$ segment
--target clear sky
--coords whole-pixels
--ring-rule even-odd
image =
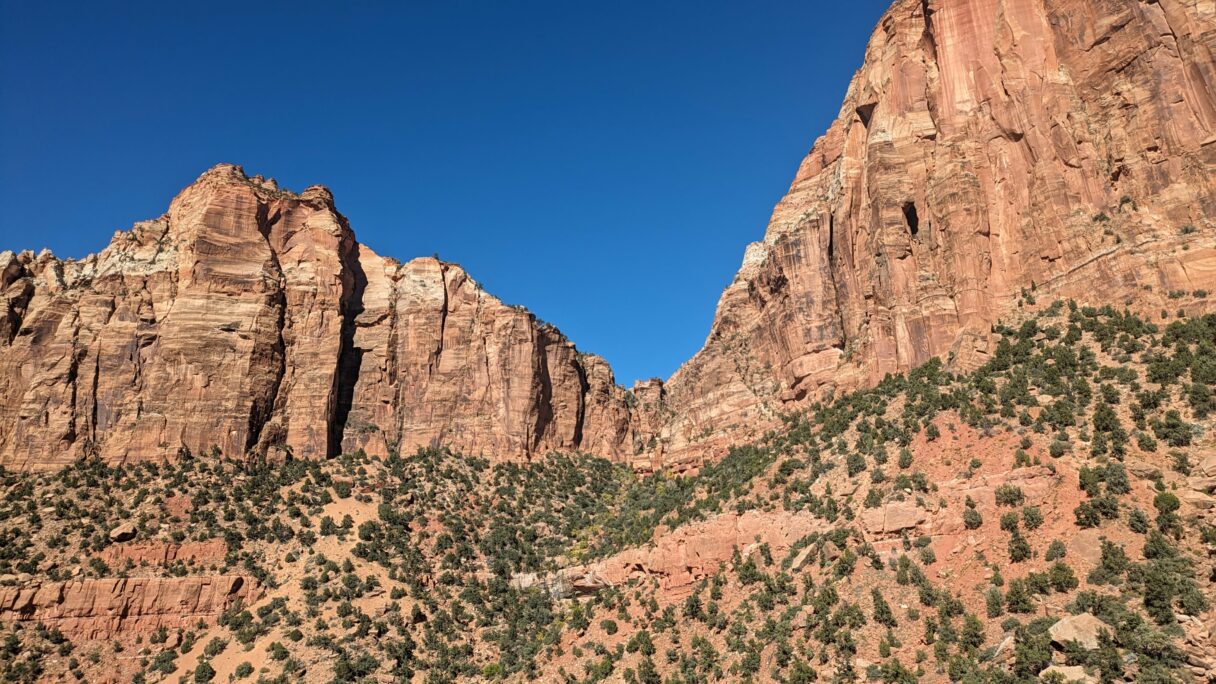
[[[772,2],[543,2],[539,1],[333,2],[40,2],[0,0],[0,250],[50,247],[59,256],[79,257],[104,247],[113,232],[162,213],[175,193],[216,162],[233,162],[295,190],[317,183],[330,186],[359,239],[379,253],[404,259],[435,254],[461,264],[492,293],[557,325],[583,350],[602,354],[615,366],[618,382],[672,374],[705,340],[719,294],[738,268],[746,243],[760,239],[774,203],[784,194],[800,160],[836,115],[845,89],[887,0]]]

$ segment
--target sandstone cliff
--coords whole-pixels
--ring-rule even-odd
[[[105,251],[77,262],[26,253],[0,255],[0,284],[5,302],[0,328],[0,465],[52,468],[91,453],[110,461],[171,456],[181,451],[284,452],[309,459],[360,448],[372,453],[435,444],[498,458],[524,458],[553,449],[586,451],[644,466],[687,467],[773,425],[782,413],[833,392],[865,385],[939,355],[963,370],[983,361],[992,323],[1021,305],[1058,296],[1149,311],[1177,308],[1176,295],[1216,289],[1216,13],[1209,0],[897,0],[877,26],[836,120],[804,160],[761,241],[748,246],[741,270],[723,294],[705,347],[669,380],[622,390],[604,360],[579,353],[558,331],[484,293],[459,267],[426,258],[399,265],[359,244],[324,187],[292,194],[230,166],[215,167],[177,197],[166,215],[119,234]]]
[[[28,587],[0,587],[0,620],[7,622],[33,621],[56,627],[78,638],[89,639],[109,639],[120,633],[147,633],[159,628],[193,627],[201,621],[212,624],[224,611],[238,603],[251,603],[261,595],[261,589],[253,579],[240,576],[204,576],[181,578],[121,578],[87,579]]]
[[[313,187],[294,195],[259,177],[249,178],[237,167],[223,164],[207,172],[172,201],[168,214],[116,235],[107,250],[80,261],[61,261],[48,254],[0,254],[5,311],[0,337],[0,464],[21,468],[53,468],[91,454],[111,462],[172,457],[185,450],[197,453],[216,448],[228,454],[280,452],[314,459],[361,447],[371,453],[441,444],[472,454],[514,459],[554,449],[583,450],[614,457],[633,452],[625,393],[601,358],[581,354],[557,330],[487,294],[457,266],[426,258],[399,265],[359,244],[325,188]]]
[[[1046,302],[1058,295],[1149,312],[1177,308],[1170,291],[1213,290],[1216,281],[1216,7],[1202,0],[898,0],[879,21],[836,120],[803,161],[786,197],[777,205],[763,240],[748,247],[742,267],[722,296],[706,346],[663,387],[670,420],[660,427],[661,442],[672,457],[702,456],[765,427],[798,402],[865,385],[943,354],[965,369],[982,360],[992,323],[1018,306],[1023,290]]]

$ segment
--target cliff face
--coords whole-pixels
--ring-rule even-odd
[[[33,254],[0,254],[0,465],[51,468],[92,453],[112,462],[218,448],[227,453],[280,451],[311,459],[360,448],[374,454],[435,444],[498,458],[522,458],[552,450],[580,450],[645,466],[692,464],[773,425],[781,413],[837,390],[857,388],[941,354],[963,370],[984,360],[991,324],[1032,296],[1044,301],[1059,296],[1150,311],[1176,307],[1169,293],[1216,288],[1216,11],[1209,0],[900,0],[881,18],[835,122],[802,163],[763,240],[748,247],[741,270],[723,294],[706,346],[668,381],[622,390],[601,358],[581,354],[558,331],[483,292],[458,266],[424,258],[401,265],[358,244],[324,187],[293,194],[227,165],[213,168],[174,200],[167,215],[118,234],[106,250],[76,263]]]
[[[703,456],[771,424],[777,415],[803,401],[868,384],[942,354],[964,369],[982,362],[992,322],[1015,308],[1024,289],[1043,302],[1058,296],[1149,311],[1178,308],[1169,291],[1212,289],[1216,281],[1216,9],[1202,0],[900,0],[883,16],[868,45],[865,62],[851,82],[838,118],[803,161],[788,193],[775,209],[763,241],[750,245],[738,275],[722,295],[707,345],[664,386],[669,419],[659,430],[665,450],[675,458]]]
[[[459,267],[424,258],[400,265],[359,244],[325,188],[313,187],[297,195],[279,190],[272,181],[246,177],[238,167],[219,165],[178,195],[165,216],[116,235],[107,250],[78,262],[28,254],[0,256],[6,302],[0,368],[0,462],[10,468],[50,468],[89,454],[114,462],[174,456],[184,448],[196,453],[216,447],[228,454],[281,452],[316,459],[360,447],[372,453],[442,444],[474,454],[516,459],[558,448],[618,456],[633,452],[625,395],[602,360],[581,354],[555,329],[483,292]]]
[[[121,633],[147,633],[159,628],[192,628],[200,622],[213,623],[223,611],[239,603],[252,603],[261,595],[261,589],[253,579],[241,576],[201,576],[180,578],[119,578],[85,579],[26,587],[0,587],[0,620],[7,622],[33,621],[56,627],[79,639],[109,639]]]

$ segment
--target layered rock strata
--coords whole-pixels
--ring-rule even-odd
[[[168,629],[191,628],[199,622],[214,623],[221,613],[238,603],[249,604],[261,595],[255,580],[239,576],[214,576],[178,578],[123,578],[89,579],[27,587],[0,587],[0,622],[32,621],[55,627],[75,638],[92,639],[108,639],[118,634],[145,633],[164,627]]]
[[[1017,308],[1024,292],[1043,303],[1059,296],[1152,312],[1179,307],[1169,294],[1214,289],[1216,270],[1216,9],[1204,0],[898,0],[880,20],[835,122],[804,159],[787,194],[774,211],[763,240],[748,247],[742,267],[721,298],[706,346],[663,386],[671,420],[660,427],[660,441],[671,457],[705,456],[772,424],[775,416],[802,402],[873,382],[943,355],[965,370],[983,360],[992,323]]]
[[[293,194],[229,165],[214,168],[175,198],[166,215],[117,235],[105,251],[77,262],[28,253],[0,255],[0,465],[49,469],[92,454],[111,462],[170,457],[180,452],[269,453],[316,459],[359,448],[376,454],[438,444],[499,459],[521,459],[552,450],[578,450],[650,467],[688,468],[772,427],[783,413],[838,391],[857,388],[940,355],[962,370],[984,361],[993,322],[1023,307],[1062,296],[1155,314],[1163,309],[1207,310],[1216,281],[1216,17],[1209,0],[898,0],[880,20],[835,122],[802,162],[762,241],[747,247],[742,268],[722,295],[706,346],[668,381],[621,389],[604,360],[580,353],[559,331],[487,294],[457,266],[426,258],[400,264],[360,245],[324,187]]]
[[[152,541],[137,543],[114,544],[107,547],[99,556],[103,562],[117,570],[122,570],[128,563],[132,566],[155,565],[168,565],[178,562],[194,564],[221,564],[226,554],[227,545],[221,538],[201,541],[190,541],[178,543],[162,541]]]
[[[359,244],[328,190],[315,186],[295,195],[227,164],[211,169],[174,199],[166,215],[117,234],[106,250],[80,261],[61,261],[45,253],[0,256],[6,305],[0,356],[0,465],[21,468],[54,468],[86,455],[114,462],[172,457],[182,452],[273,453],[316,459],[359,448],[375,453],[437,445],[498,458],[521,458],[555,449],[582,450],[619,458],[634,452],[625,394],[602,359],[581,353],[556,329],[488,294],[458,266],[425,257],[402,265]]]

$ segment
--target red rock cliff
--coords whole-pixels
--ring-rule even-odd
[[[120,578],[86,579],[22,587],[0,587],[0,620],[7,622],[33,621],[56,627],[80,639],[110,639],[120,634],[136,632],[151,632],[158,628],[191,628],[199,622],[212,623],[226,610],[238,603],[255,602],[262,590],[252,578],[230,575],[177,578]]]
[[[789,192],[776,207],[763,240],[748,247],[741,270],[722,296],[706,346],[664,385],[668,419],[659,429],[663,448],[676,457],[700,456],[772,424],[773,417],[802,401],[869,383],[943,354],[965,369],[982,361],[991,324],[1017,306],[1020,292],[1033,289],[1042,302],[1058,296],[1152,312],[1178,306],[1167,299],[1169,290],[1214,289],[1216,278],[1216,8],[1206,0],[900,0],[883,16],[869,43],[864,63],[851,82],[838,118],[801,164]]]
[[[374,453],[438,443],[502,459],[575,449],[645,465],[694,463],[772,425],[781,413],[833,391],[854,388],[941,355],[965,369],[984,360],[991,325],[1031,290],[1041,302],[1060,296],[1152,312],[1175,307],[1170,291],[1216,290],[1216,17],[1211,0],[899,0],[881,19],[836,120],[803,161],[762,240],[748,247],[741,270],[724,292],[706,346],[668,381],[622,390],[601,358],[581,354],[558,331],[483,292],[459,267],[424,258],[401,265],[359,245],[323,187],[292,194],[230,166],[215,167],[177,197],[166,215],[119,234],[105,251],[78,262],[28,254],[0,254],[0,465],[49,468],[90,453],[112,461],[170,456],[181,450],[286,451],[300,457],[321,457],[360,447]]]
[[[6,304],[0,346],[0,464],[21,468],[51,468],[89,454],[114,462],[175,456],[182,448],[197,453],[217,447],[226,454],[278,451],[313,459],[360,447],[376,453],[438,444],[498,458],[520,458],[554,449],[580,449],[615,457],[634,453],[624,393],[601,358],[581,354],[555,329],[487,294],[457,266],[423,258],[402,265],[360,246],[326,188],[312,187],[297,195],[280,190],[272,181],[248,177],[237,167],[222,164],[206,173],[174,199],[167,215],[116,235],[108,249],[80,261],[60,261],[47,254],[0,255]]]

